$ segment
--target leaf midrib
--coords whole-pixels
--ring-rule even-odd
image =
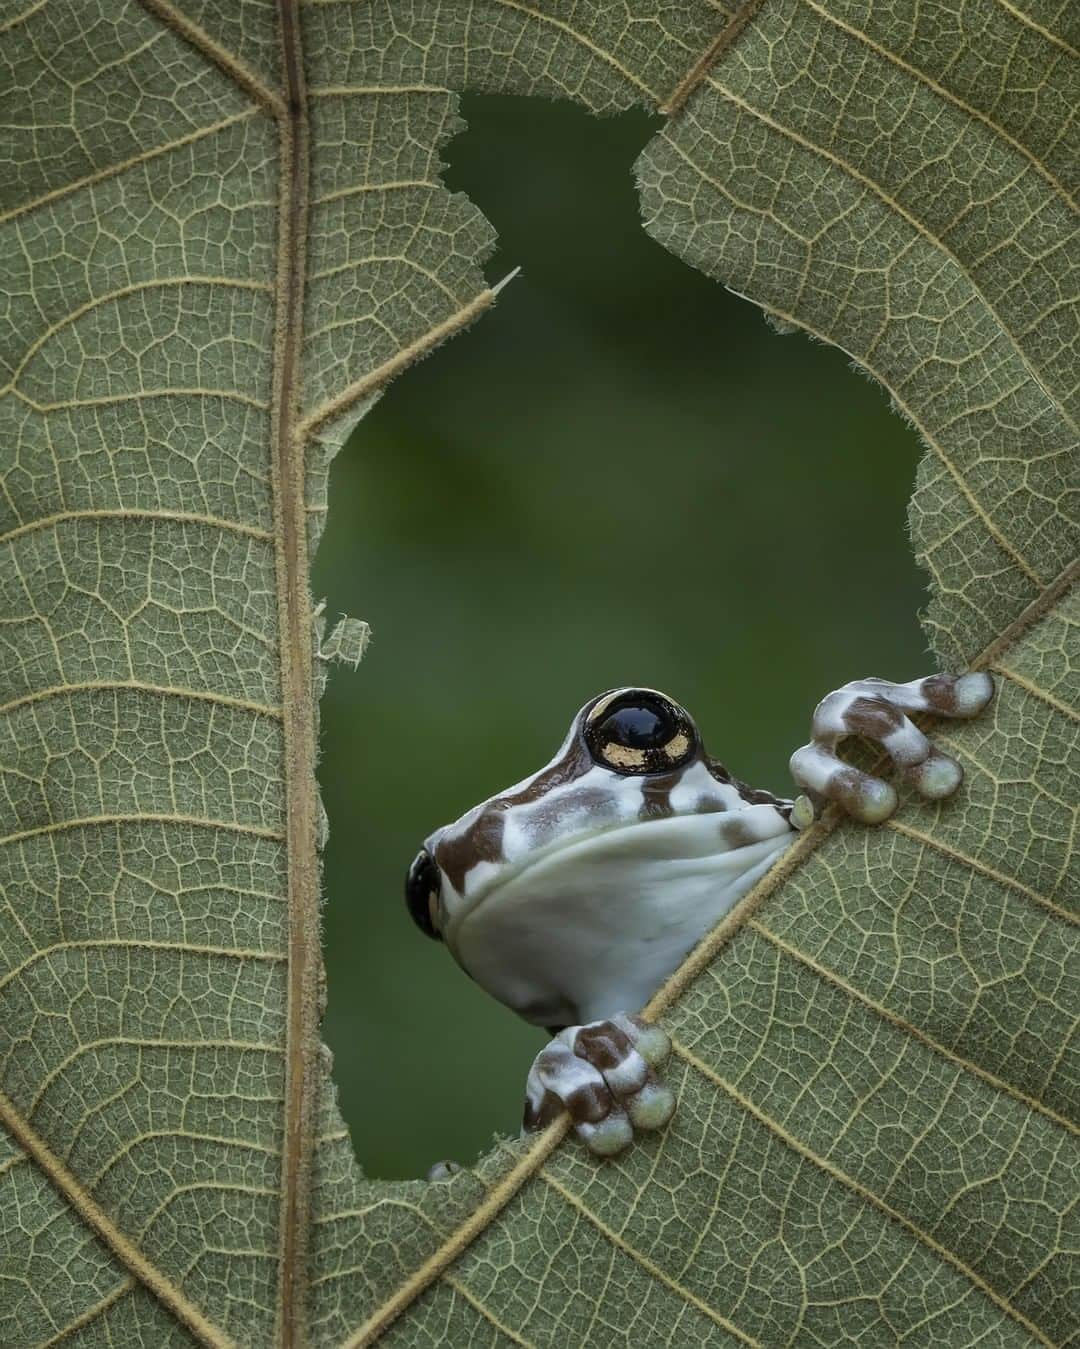
[[[297,1349],[305,1343],[305,1295],[317,1086],[318,980],[321,969],[312,650],[313,622],[308,578],[304,438],[298,427],[301,398],[301,355],[309,182],[309,127],[300,35],[299,0],[278,0],[286,100],[279,116],[281,189],[278,228],[277,320],[275,325],[271,455],[282,686],[288,900],[288,943],[284,1130],[281,1185],[282,1198],[277,1332],[284,1349]]]
[[[312,670],[312,613],[308,577],[304,436],[299,420],[302,395],[301,362],[309,184],[309,127],[303,68],[298,0],[277,0],[284,98],[165,0],[140,0],[144,6],[221,69],[275,118],[280,138],[270,452],[283,739],[285,842],[288,894],[284,1109],[281,1181],[281,1209],[276,1337],[284,1349],[300,1349],[306,1340],[304,1287],[310,1219],[310,1183],[315,1131],[318,1013],[319,937],[314,704]]]

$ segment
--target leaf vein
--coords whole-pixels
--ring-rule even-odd
[[[764,1112],[751,1100],[673,1037],[672,1049],[707,1079],[733,1099],[738,1105],[801,1157],[816,1166],[859,1198],[902,1227],[942,1260],[950,1265],[996,1305],[1048,1349],[1054,1349],[1053,1343],[1036,1324],[1031,1321],[954,1253],[879,1196],[817,1153]]]
[[[967,115],[983,124],[1029,161],[1036,170],[1048,183],[1075,210],[1075,204],[1063,185],[1031,150],[995,121],[925,73],[877,42],[866,33],[830,13],[815,0],[801,0],[804,4],[821,18],[839,30],[846,33],[929,89],[935,94]]]
[[[281,963],[285,958],[283,953],[260,950],[138,939],[105,938],[89,940],[61,941],[36,951],[0,976],[0,990],[38,963],[59,952],[88,950],[137,950],[174,952],[182,954]]]
[[[667,1274],[663,1269],[634,1247],[590,1209],[582,1200],[543,1168],[537,1175],[601,1232],[604,1237],[621,1250],[652,1277],[723,1329],[745,1344],[760,1347],[760,1343],[691,1291]]]
[[[281,831],[244,823],[218,820],[210,818],[164,813],[135,813],[131,814],[107,814],[69,819],[38,826],[0,836],[0,846],[47,834],[51,834],[77,828],[116,824],[139,823],[171,823],[192,827],[213,829],[279,841],[285,837]]]
[[[999,4],[1025,26],[1040,34],[1047,40],[1056,45],[1073,58],[1080,58],[1080,52],[1075,48],[1063,37],[1040,24],[1033,18],[1008,0],[996,0]]]
[[[260,1152],[273,1158],[280,1155],[277,1149],[254,1140],[207,1134],[178,1129],[157,1129],[143,1132],[130,1139],[118,1150],[108,1160],[88,1182],[87,1188],[93,1191],[113,1167],[143,1143],[157,1139],[171,1139],[176,1138]]]
[[[0,1177],[18,1165],[28,1163],[31,1159],[27,1153],[21,1151],[15,1153],[4,1161],[0,1163]]]
[[[134,1277],[128,1277],[115,1286],[111,1292],[85,1311],[41,1345],[39,1349],[49,1349],[88,1325],[106,1312],[123,1296],[138,1286]]]
[[[216,516],[163,509],[140,509],[119,508],[115,509],[76,509],[59,512],[28,521],[0,535],[0,544],[5,544],[25,535],[70,521],[87,520],[101,521],[116,520],[144,520],[197,525],[235,533],[263,542],[272,541],[271,532],[258,527]]]
[[[882,186],[837,154],[782,123],[725,87],[713,74],[707,80],[722,96],[786,138],[833,164],[872,193],[890,210],[903,219],[928,243],[953,263],[978,297],[1000,332],[1010,345],[1028,376],[1043,393],[1062,421],[1074,429],[1080,431],[1060,400],[1054,395],[1036,370],[1016,336],[999,315],[968,267],[952,249],[906,208]]]
[[[27,9],[14,15],[0,23],[0,34],[4,33],[28,20],[46,4],[47,0],[37,0]]]
[[[236,390],[201,387],[172,387],[137,391],[130,393],[61,400],[53,402],[41,402],[16,389],[11,390],[12,394],[34,410],[43,413],[79,408],[108,406],[154,398],[183,397],[221,398],[239,402],[260,411],[267,411],[268,403]]]
[[[734,41],[760,8],[762,0],[743,0],[725,25],[660,106],[657,111],[670,117],[679,113],[719,58]]]
[[[284,111],[284,103],[280,96],[263,83],[261,79],[231,52],[222,47],[211,36],[165,0],[140,0],[144,7],[167,27],[175,31],[211,63],[215,65],[234,81],[245,93],[254,98],[271,114],[280,117]]]
[[[782,952],[886,1021],[958,1067],[970,1073],[994,1089],[1042,1115],[1075,1136],[1080,1136],[1080,1126],[1007,1081],[944,1045],[906,1019],[853,986],[837,972],[824,966],[813,957],[788,942],[755,918],[749,918],[746,924]]]
[[[112,681],[105,680],[49,686],[18,697],[0,706],[0,716],[24,706],[66,695],[93,692],[134,692],[185,700],[200,701],[277,720],[282,718],[282,710],[277,707],[210,691],[152,684],[134,680]]]
[[[989,668],[995,673],[1006,679],[1068,719],[1080,722],[1080,712],[1056,697],[1048,691],[998,660]]]
[[[51,1151],[43,1140],[15,1108],[6,1095],[0,1093],[0,1120],[19,1144],[30,1155],[61,1197],[72,1207],[118,1260],[198,1339],[210,1349],[232,1349],[233,1341],[219,1328],[126,1237],[69,1170]]]
[[[369,86],[333,85],[315,86],[308,90],[308,98],[326,98],[360,96],[403,95],[421,93],[439,94],[445,96],[451,96],[451,90],[444,86],[434,86],[422,84],[408,84],[404,85]],[[344,0],[345,3],[353,4],[355,0]]]
[[[378,183],[358,183],[348,187],[339,189],[312,199],[311,206],[319,206],[350,197],[370,193],[414,189],[425,189],[438,190],[443,186],[439,183],[427,180],[392,180]]]
[[[1071,913],[1015,877],[1011,877],[964,853],[946,843],[895,819],[889,819],[883,826],[922,844],[1013,891],[1023,895],[1070,926],[1080,925],[1080,917]]]
[[[392,254],[374,254],[347,261],[309,274],[309,279],[313,281],[324,280],[348,272],[357,271],[371,264],[386,263],[397,263],[421,275],[456,304],[460,304],[460,299],[435,273],[418,261],[404,253]],[[338,320],[310,330],[309,340],[344,327],[354,327],[360,322],[372,318],[372,314],[357,310],[344,319]]]
[[[472,321],[495,302],[498,286],[480,293],[455,313],[435,326],[376,368],[306,415],[298,425],[299,435],[308,435],[326,421],[378,390],[413,362]]]
[[[568,1131],[568,1117],[564,1114],[536,1136],[528,1147],[471,1213],[449,1234],[442,1244],[369,1315],[346,1339],[339,1349],[359,1349],[373,1343],[392,1322],[464,1252],[514,1196],[525,1182],[535,1174]]]
[[[0,224],[29,213],[41,207],[124,172],[129,169],[172,151],[194,143],[255,115],[258,109],[250,108],[238,112],[209,125],[118,162],[51,191],[0,214]]]
[[[177,289],[190,285],[220,286],[263,293],[272,290],[268,283],[250,279],[208,275],[191,275],[187,276],[155,278],[131,284],[96,296],[43,328],[40,334],[26,349],[6,385],[0,386],[0,394],[13,390],[30,360],[57,334],[80,319],[114,301],[157,290]]]
[[[558,19],[551,14],[527,5],[518,0],[495,0],[502,6],[522,13],[540,23],[546,24],[563,32],[601,61],[605,63],[630,84],[649,97],[654,104],[659,103],[658,95],[631,71],[621,64],[612,54],[591,41],[583,34],[578,32],[570,25]]]
[[[175,1187],[152,1211],[137,1234],[140,1241],[144,1239],[151,1228],[169,1209],[178,1200],[190,1193],[198,1193],[206,1191],[236,1193],[268,1198],[280,1198],[280,1191],[274,1188],[251,1186],[235,1182],[213,1180],[195,1182]],[[278,1252],[257,1251],[249,1249],[247,1253],[260,1258],[274,1260],[278,1258]]]
[[[138,1050],[149,1049],[177,1049],[195,1051],[220,1049],[239,1052],[253,1052],[269,1054],[281,1054],[281,1046],[268,1043],[205,1038],[188,1040],[160,1038],[140,1038],[116,1035],[83,1043],[43,1078],[29,1104],[27,1119],[31,1120],[49,1087],[75,1062],[86,1054],[102,1048],[124,1046]]]
[[[977,658],[972,668],[986,668],[996,661],[1025,633],[1035,626],[1070,589],[1080,576],[1080,558],[1070,563],[1038,594],[1023,609],[996,638],[992,639]]]
[[[470,1292],[464,1284],[451,1276],[449,1272],[444,1272],[442,1282],[449,1286],[502,1334],[524,1349],[535,1349],[532,1343],[501,1321],[480,1299]]]

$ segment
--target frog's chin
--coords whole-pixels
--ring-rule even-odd
[[[771,805],[752,805],[741,810],[677,816],[619,826],[569,839],[498,879],[471,902],[459,902],[442,933],[459,964],[491,994],[530,1021],[545,1026],[589,1020],[640,1007],[702,937],[742,897],[796,836],[784,816]]]

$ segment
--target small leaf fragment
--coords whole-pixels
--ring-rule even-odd
[[[320,654],[324,659],[348,666],[356,669],[365,654],[371,638],[371,627],[366,621],[344,615],[334,626],[322,645]]]

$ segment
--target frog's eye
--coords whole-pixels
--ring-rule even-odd
[[[406,905],[413,920],[425,935],[436,940],[442,940],[438,925],[439,904],[441,889],[441,874],[431,854],[423,849],[412,862],[407,875],[405,889]]]
[[[595,762],[621,774],[632,775],[668,772],[685,763],[697,750],[697,737],[693,723],[685,710],[662,694],[647,689],[627,689],[601,697],[588,715],[583,729],[586,744]]]

